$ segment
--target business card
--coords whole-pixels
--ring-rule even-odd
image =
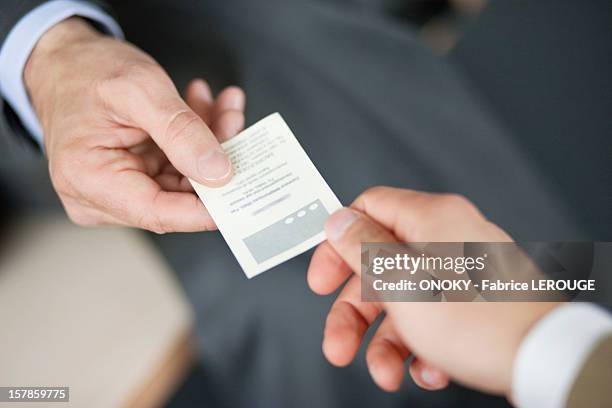
[[[280,114],[275,113],[268,116],[221,145],[233,164],[235,174],[232,180],[225,186],[218,188],[207,187],[191,181],[198,195],[208,210],[247,277],[251,278],[308,250],[325,239],[324,222],[331,213],[340,208],[341,204],[309,158]]]

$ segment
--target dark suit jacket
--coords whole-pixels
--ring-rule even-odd
[[[0,15],[0,44],[4,42],[5,37],[18,20],[28,12],[37,6],[46,2],[46,0],[9,0],[2,3],[2,12]]]
[[[4,43],[7,35],[20,18],[39,5],[45,3],[45,0],[10,0],[5,2],[1,5],[0,20],[0,45]],[[21,132],[21,129],[11,109],[4,100],[0,100],[1,106],[4,113],[0,119],[0,134],[4,135],[14,133],[14,131]]]

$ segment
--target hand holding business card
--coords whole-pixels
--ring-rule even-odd
[[[248,278],[255,276],[310,249],[325,239],[324,222],[329,215],[342,206],[313,164],[281,116],[275,112],[222,144],[234,167],[235,176],[228,184],[219,188],[206,187],[191,180],[192,185],[218,226],[223,236]]]

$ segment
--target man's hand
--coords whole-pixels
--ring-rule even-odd
[[[42,37],[28,61],[24,75],[25,83],[44,132],[44,140],[52,182],[70,218],[79,225],[119,224],[139,227],[160,233],[176,231],[198,231],[215,228],[214,223],[192,189],[186,177],[209,186],[223,186],[232,176],[232,166],[219,145],[219,140],[231,137],[241,130],[244,124],[244,94],[238,87],[227,88],[213,101],[208,85],[201,80],[192,82],[187,92],[187,104],[183,101],[169,77],[152,58],[130,44],[101,35],[80,18],[71,18],[55,26]]]
[[[430,390],[444,388],[448,383],[449,377],[469,386],[488,392],[509,395],[513,360],[522,339],[533,324],[556,305],[545,303],[373,303],[361,302],[360,280],[361,242],[455,242],[478,241],[489,242],[512,241],[507,234],[489,221],[466,199],[455,195],[428,194],[408,190],[380,187],[365,192],[352,204],[351,209],[342,209],[332,215],[326,225],[327,241],[319,246],[313,256],[308,273],[308,281],[311,288],[319,294],[328,294],[334,291],[348,279],[327,317],[323,345],[324,354],[332,364],[343,366],[351,362],[356,354],[366,331],[383,311],[386,315],[367,347],[367,363],[374,381],[382,388],[389,391],[398,390],[404,375],[404,363],[410,355],[416,356],[410,366],[410,372],[417,385]]]

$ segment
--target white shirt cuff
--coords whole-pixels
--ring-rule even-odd
[[[35,112],[30,101],[23,79],[23,72],[28,59],[35,46],[44,33],[56,24],[72,16],[79,16],[90,19],[100,24],[111,34],[122,39],[123,34],[119,26],[114,19],[97,7],[91,4],[75,0],[52,0],[37,7],[21,18],[8,34],[0,51],[0,92],[3,97],[11,106],[21,120],[24,126],[38,143],[43,147],[43,132]]]
[[[589,303],[569,303],[554,310],[535,325],[526,336],[519,349],[514,363],[513,374],[512,397],[515,404],[521,408],[557,408],[565,406],[575,380],[593,349],[602,338],[612,333],[612,318],[604,309]]]

